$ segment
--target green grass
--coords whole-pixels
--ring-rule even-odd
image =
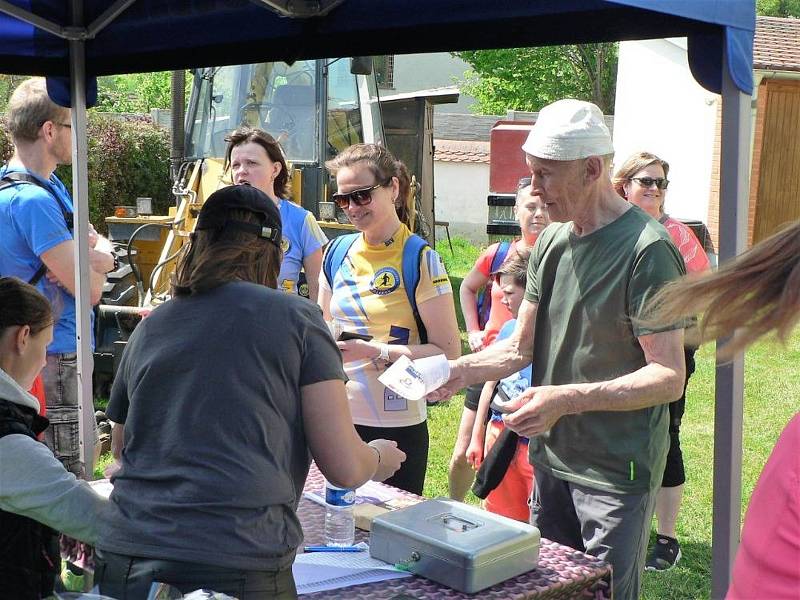
[[[642,596],[645,600],[668,599],[701,599],[710,597],[712,508],[713,490],[714,371],[714,347],[706,346],[696,354],[697,369],[688,386],[686,414],[683,419],[681,438],[687,474],[685,494],[678,522],[678,536],[682,546],[683,560],[668,573],[645,573]],[[800,389],[800,334],[796,334],[786,347],[767,342],[756,345],[746,354],[743,461],[743,515],[754,486],[780,432],[799,407]],[[447,467],[452,450],[463,404],[463,395],[457,395],[446,404],[431,407],[429,411],[431,446],[424,494],[428,498],[447,494]],[[464,275],[468,272],[479,252],[462,238],[453,238],[454,252],[452,256],[447,244],[439,244],[439,250],[447,267],[456,292]],[[470,494],[466,501],[476,502],[475,498]]]

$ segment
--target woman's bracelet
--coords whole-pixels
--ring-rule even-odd
[[[380,450],[376,447],[370,444],[366,444],[375,451],[377,456],[378,461],[376,467],[376,469],[378,465],[379,467],[381,463],[381,454]]]

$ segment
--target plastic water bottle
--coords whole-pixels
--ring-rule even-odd
[[[351,546],[354,542],[355,525],[353,509],[356,495],[355,490],[337,487],[325,480],[325,491],[326,512],[325,521],[325,537],[326,545],[335,546]]]

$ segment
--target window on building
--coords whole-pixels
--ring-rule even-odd
[[[375,73],[378,86],[381,89],[394,89],[394,55],[382,55],[373,57],[373,66]]]

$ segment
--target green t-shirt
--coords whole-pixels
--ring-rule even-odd
[[[533,386],[605,381],[636,371],[647,363],[636,337],[656,332],[639,326],[631,318],[641,317],[646,303],[663,284],[685,274],[684,262],[664,228],[639,208],[632,207],[615,221],[583,237],[573,234],[571,223],[552,224],[542,232],[532,252],[525,299],[538,304],[533,357]],[[615,493],[642,493],[660,486],[668,447],[668,407],[664,405],[629,411],[596,411],[564,416],[549,431],[530,440],[530,458],[536,469],[544,469],[561,479]],[[661,330],[668,330],[682,326],[677,324]]]

